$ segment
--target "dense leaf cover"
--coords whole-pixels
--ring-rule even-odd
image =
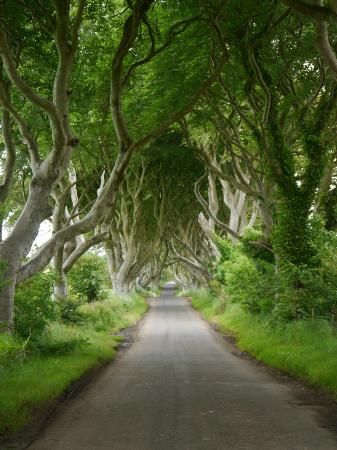
[[[13,330],[16,292],[17,311],[33,307],[34,295],[24,303],[19,286],[46,269],[53,271],[54,297],[61,302],[74,295],[85,295],[90,302],[100,297],[100,269],[80,261],[87,251],[104,252],[109,282],[117,295],[157,286],[164,277],[174,277],[183,287],[220,283],[230,297],[257,312],[263,312],[287,319],[314,315],[336,318],[335,246],[337,217],[336,186],[336,57],[332,43],[336,29],[335,14],[328,3],[320,5],[310,1],[224,1],[218,0],[196,1],[113,0],[15,1],[1,2],[0,47],[0,80],[2,176],[0,191],[2,236],[1,245],[0,323],[2,331]],[[42,222],[49,221],[53,234],[44,245],[33,245]]]

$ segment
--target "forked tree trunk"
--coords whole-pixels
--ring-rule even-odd
[[[117,272],[115,273],[113,285],[113,292],[118,295],[127,295],[131,290],[131,284],[132,280],[129,279],[129,273],[133,262],[133,258],[129,255],[128,255],[123,262],[123,263]]]
[[[132,264],[133,259],[129,257],[125,257],[124,261],[120,263],[119,267],[117,267],[113,244],[108,241],[105,244],[105,251],[107,260],[107,264],[109,275],[111,282],[113,292],[117,295],[127,295],[130,291],[130,282],[128,279],[129,272]]]

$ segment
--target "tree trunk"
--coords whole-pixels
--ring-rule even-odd
[[[26,204],[11,233],[4,241],[0,243],[0,328],[7,330],[13,329],[14,311],[14,298],[17,275],[22,259],[26,257],[38,233],[40,225],[48,214],[49,210],[48,204],[49,190],[46,191],[42,183],[39,185],[33,177],[31,184],[30,192]]]
[[[114,294],[122,296],[127,295],[131,292],[131,283],[127,280],[119,279],[117,276],[116,278],[113,285],[113,292]]]
[[[113,292],[118,295],[124,295],[128,294],[131,290],[131,280],[129,280],[129,273],[131,266],[131,262],[129,258],[126,258],[118,271],[115,275],[114,281],[113,284]]]
[[[276,252],[280,257],[282,261],[288,262],[297,266],[305,265],[309,266],[313,264],[313,257],[315,253],[310,241],[309,225],[310,203],[300,194],[294,195],[292,199],[284,199],[279,204],[275,234]]]
[[[62,301],[66,299],[67,295],[67,282],[66,275],[63,270],[64,250],[64,246],[57,248],[53,260],[53,267],[56,273],[56,279],[54,283],[54,298],[58,301]]]
[[[113,288],[115,280],[115,270],[114,255],[112,245],[111,246],[108,242],[104,245],[107,262],[108,271],[111,282],[111,287]]]
[[[230,217],[229,226],[231,230],[238,234],[239,232],[239,227],[240,217],[237,212],[235,208],[232,208],[230,211]],[[229,235],[229,237],[233,244],[236,244],[238,241],[239,240],[235,237],[231,235]]]
[[[54,285],[54,296],[55,300],[60,301],[62,301],[66,299],[68,294],[67,284],[67,280],[66,276],[63,271],[60,275],[59,273],[57,279]]]
[[[6,262],[8,265],[7,271],[4,265],[2,265],[1,270],[0,300],[0,333],[9,333],[13,331],[14,325],[14,299],[16,282],[15,275],[15,264],[11,264],[8,260]],[[1,261],[3,260],[0,255]]]

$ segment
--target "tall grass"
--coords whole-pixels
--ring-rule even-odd
[[[32,355],[19,365],[13,364],[0,371],[0,433],[12,432],[18,430],[30,419],[32,412],[38,408],[45,407],[53,401],[67,388],[84,373],[89,369],[113,358],[116,352],[117,342],[114,336],[110,336],[106,334],[99,333],[90,335],[90,345],[78,347],[69,353],[49,356],[41,355]]]
[[[10,433],[18,430],[27,423],[34,411],[44,409],[51,403],[76,380],[90,369],[112,359],[115,355],[120,337],[112,335],[120,329],[131,325],[141,317],[148,307],[145,299],[137,295],[124,298],[116,297],[110,294],[108,300],[81,306],[81,312],[85,319],[80,326],[63,324],[55,322],[51,322],[40,338],[27,347],[25,341],[14,336],[0,336],[0,434]]]
[[[115,296],[110,293],[107,300],[84,304],[79,308],[79,312],[83,315],[87,323],[97,331],[101,331],[107,329],[114,331],[128,326],[137,320],[146,310],[147,306],[143,298],[136,293],[126,297],[119,297]]]
[[[252,314],[245,311],[239,305],[227,304],[204,291],[191,293],[193,306],[202,313],[204,317],[218,325],[221,332],[231,332],[237,337],[237,344],[239,348],[248,352],[257,359],[273,367],[306,381],[314,386],[320,387],[333,394],[334,398],[337,399],[337,336],[336,329],[330,322],[321,320],[302,320],[280,323],[271,323],[267,317]]]

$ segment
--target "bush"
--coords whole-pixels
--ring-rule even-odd
[[[245,232],[241,239],[240,243],[240,247],[243,253],[257,262],[261,260],[261,261],[265,261],[269,263],[274,263],[274,254],[267,248],[261,245],[259,245],[265,241],[261,232],[253,228],[247,228]]]
[[[269,313],[272,309],[274,305],[275,289],[275,274],[273,265],[265,263],[264,272],[262,273],[259,271],[253,261],[238,250],[236,254],[231,260],[224,263],[222,269],[225,274],[225,292],[233,302],[241,304],[251,312],[258,313]]]
[[[218,235],[214,235],[214,241],[220,253],[220,258],[219,263],[221,264],[226,261],[231,259],[234,248],[230,241],[222,238]]]
[[[276,289],[275,270],[275,266],[266,261],[265,257],[260,257],[255,254],[255,247],[253,254],[248,255],[243,250],[244,244],[239,244],[234,247],[230,242],[217,237],[217,244],[221,254],[220,262],[217,267],[216,276],[217,281],[221,283],[223,292],[228,300],[235,303],[239,303],[251,312],[258,313],[268,313],[273,309]],[[219,291],[215,293],[219,296]]]
[[[77,296],[69,294],[66,299],[62,299],[58,304],[59,314],[59,319],[63,324],[74,325],[80,325],[84,323],[85,319],[84,315],[80,312],[80,306],[84,304],[84,300]]]
[[[319,215],[315,215],[310,222],[309,231],[311,239],[310,245],[314,250],[314,256],[310,263],[310,266],[297,266],[281,261],[278,277],[279,294],[273,316],[277,320],[304,319],[310,318],[336,320],[337,306],[337,272],[336,259],[337,237],[336,233],[328,231],[324,228],[324,224]]]
[[[336,234],[325,230],[320,219],[316,217],[310,224],[311,246],[316,250],[315,263],[310,266],[296,266],[281,260],[277,267],[271,253],[253,245],[250,243],[261,238],[260,233],[252,229],[248,230],[238,245],[234,246],[229,242],[218,237],[216,241],[221,254],[221,258],[216,271],[216,279],[223,285],[222,289],[230,301],[240,304],[250,312],[256,313],[271,314],[270,322],[285,321],[312,318],[327,319],[337,321],[337,273],[336,258],[337,238]]]
[[[331,319],[336,306],[337,298],[337,287],[336,278],[329,280],[327,271],[323,266],[312,268],[304,266],[296,266],[288,264],[284,264],[278,275],[278,296],[275,309],[273,316],[278,320],[284,320],[314,318],[322,319],[327,318]]]
[[[80,258],[79,260],[70,271],[68,275],[68,280],[70,291],[74,294],[79,296],[87,302],[91,302],[104,299],[104,292],[103,287],[106,277],[106,267],[104,259],[94,254],[87,254]]]
[[[21,337],[34,339],[42,333],[46,327],[49,321],[56,319],[57,315],[57,307],[52,298],[54,275],[52,272],[42,272],[29,279],[18,287],[15,296],[15,319],[14,321],[15,333]]]

